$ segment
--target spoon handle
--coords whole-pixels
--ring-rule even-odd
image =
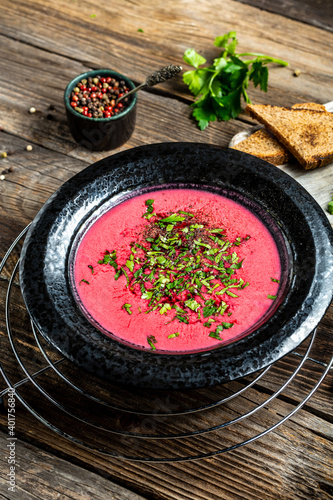
[[[177,75],[182,69],[182,67],[171,64],[160,69],[154,72],[146,78],[146,81],[122,96],[115,101],[117,105],[123,98],[127,97],[145,87],[150,87],[163,82]]]
[[[139,90],[147,86],[146,82],[145,82],[141,84],[128,92],[124,94],[116,100],[116,104],[126,97],[128,97],[133,94],[137,92]]]

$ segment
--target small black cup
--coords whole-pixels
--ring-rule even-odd
[[[129,140],[134,130],[136,117],[136,111],[137,95],[136,93],[130,97],[131,101],[127,107],[116,115],[108,118],[94,118],[81,115],[72,108],[70,104],[70,95],[72,91],[82,79],[93,78],[97,76],[106,77],[110,76],[119,80],[124,80],[127,86],[130,90],[135,88],[134,83],[127,77],[119,73],[109,69],[101,69],[87,72],[79,75],[72,80],[67,86],[65,91],[64,98],[69,126],[72,134],[76,142],[80,145],[92,151],[99,151],[115,149],[119,147]]]

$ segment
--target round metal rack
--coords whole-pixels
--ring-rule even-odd
[[[15,388],[15,396],[38,420],[58,434],[89,450],[120,459],[147,462],[172,462],[194,460],[215,456],[251,443],[276,429],[296,413],[310,398],[318,388],[332,366],[333,358],[320,360],[310,357],[317,340],[316,331],[295,351],[267,368],[251,376],[222,385],[204,389],[172,392],[160,391],[149,391],[113,386],[77,368],[46,342],[26,312],[26,322],[22,327],[22,309],[24,305],[17,282],[20,244],[27,231],[27,226],[10,246],[0,265],[0,276],[6,268],[8,281],[4,310],[6,325],[6,348],[2,355],[0,370],[6,385],[0,392],[0,402],[4,403],[4,396]],[[304,382],[304,369],[309,363],[317,378],[315,382]]]

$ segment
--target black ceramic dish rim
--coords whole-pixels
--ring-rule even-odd
[[[82,79],[86,79],[88,77],[95,77],[99,75],[103,77],[108,76],[116,78],[119,80],[123,80],[127,83],[131,90],[137,86],[126,76],[112,69],[101,69],[99,70],[94,70],[88,71],[77,76],[70,81],[66,87],[64,94],[64,103],[66,108],[75,118],[79,118],[93,122],[111,122],[116,121],[124,117],[131,112],[137,103],[137,93],[135,93],[130,96],[131,100],[129,106],[119,113],[108,118],[97,118],[85,116],[75,111],[70,105],[69,101],[69,97],[71,92],[77,85]]]
[[[138,350],[122,345],[117,352],[130,357],[135,350],[135,361],[150,366],[155,364],[155,369],[161,369],[162,365],[170,362],[170,366],[178,365],[181,360],[186,366],[196,365],[199,370],[202,362],[209,357],[222,360],[231,355],[236,367],[234,375],[230,379],[238,378],[247,374],[247,369],[239,369],[237,373],[237,365],[241,364],[244,354],[241,350],[241,346],[247,343],[250,336],[257,335],[257,331],[243,339],[229,345],[203,353],[173,355],[160,353],[156,356],[153,352],[140,351],[139,361],[137,356]],[[270,176],[278,183],[280,178],[287,178],[291,184],[305,199],[320,221],[327,236],[326,240],[333,246],[333,233],[327,220],[320,207],[304,188],[286,174],[266,163],[243,153],[235,152],[231,153],[221,147],[201,144],[185,143],[170,143],[166,144],[158,144],[136,148],[129,151],[143,154],[157,147],[171,149],[177,154],[189,147],[202,149],[204,151],[227,151],[234,156],[240,158],[249,157],[256,164],[257,170],[270,168]],[[320,305],[316,314],[312,314],[308,326],[298,339],[296,327],[293,333],[294,339],[289,342],[290,346],[284,344],[283,348],[278,344],[269,359],[262,360],[257,369],[263,368],[288,353],[310,334],[317,325],[325,313],[332,299],[333,291],[328,294],[327,287],[323,287],[318,301]],[[36,229],[44,210],[44,206],[33,222],[23,246],[20,277],[23,296],[29,312],[34,322],[44,337],[62,352],[65,356],[80,365],[80,361],[76,359],[67,352],[63,352],[61,348],[44,329],[45,325],[41,324],[30,297],[24,291],[27,284],[24,281],[24,266],[25,254],[31,237]],[[117,162],[121,162],[127,152],[116,154],[89,167],[84,171],[96,172],[99,167],[103,169],[106,160],[110,160],[111,164]],[[221,379],[217,380],[213,379],[197,382],[195,386],[212,385],[226,380]],[[177,369],[169,374],[168,386],[177,385]],[[72,180],[66,183],[54,194],[46,205],[50,204],[60,191],[64,189]],[[240,354],[232,355],[236,343],[239,348]],[[314,283],[312,283],[307,298],[311,298]],[[266,340],[259,346],[265,351]],[[275,315],[264,325],[268,324],[274,319]],[[189,380],[184,386],[192,386]],[[254,348],[253,355],[259,354]],[[83,173],[74,176],[75,180]],[[109,339],[110,346],[115,342]],[[304,327],[303,320],[299,323]],[[132,186],[128,189],[134,188],[139,186]],[[98,332],[105,339],[105,335]],[[251,373],[257,370],[251,369]],[[223,351],[224,356],[220,357]],[[332,273],[332,264],[330,270]]]

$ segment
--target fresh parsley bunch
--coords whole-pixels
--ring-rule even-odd
[[[193,115],[197,121],[200,129],[204,130],[212,120],[225,121],[238,116],[241,111],[241,96],[247,103],[251,102],[246,91],[251,79],[255,87],[259,86],[261,90],[267,92],[268,76],[268,69],[266,65],[270,63],[276,63],[287,67],[287,62],[261,54],[249,53],[236,54],[235,50],[238,43],[235,30],[215,39],[214,45],[223,49],[220,56],[216,58],[211,66],[200,68],[202,64],[206,63],[206,59],[193,49],[186,49],[183,58],[185,62],[197,69],[184,72],[183,79],[197,99],[192,105]],[[241,58],[251,56],[255,58],[243,60]]]

